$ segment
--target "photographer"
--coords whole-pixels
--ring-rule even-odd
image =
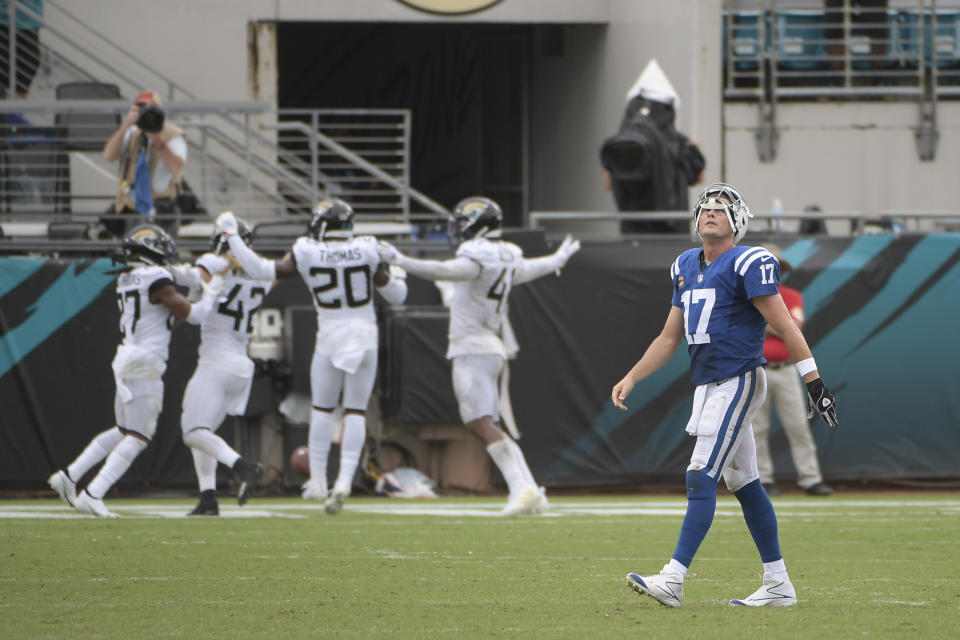
[[[137,213],[151,218],[156,214],[162,215],[158,223],[170,229],[175,221],[163,217],[176,212],[182,172],[187,156],[187,145],[182,129],[166,121],[156,92],[146,90],[138,94],[120,126],[105,144],[102,157],[109,162],[119,161],[119,183],[115,202],[106,213],[115,214]],[[125,232],[128,223],[121,219],[106,217],[101,221],[112,234],[119,236]],[[133,224],[140,224],[143,220],[138,220]]]

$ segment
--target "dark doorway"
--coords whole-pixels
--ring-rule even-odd
[[[278,101],[280,108],[404,108],[412,110],[411,185],[448,208],[465,196],[481,194],[498,200],[504,209],[507,225],[518,226],[523,221],[524,181],[525,74],[530,28],[524,25],[355,23],[278,23]]]

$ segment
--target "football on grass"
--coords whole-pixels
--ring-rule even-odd
[[[295,449],[292,453],[290,459],[291,466],[295,473],[308,480],[310,476],[309,454],[308,446],[304,445]]]

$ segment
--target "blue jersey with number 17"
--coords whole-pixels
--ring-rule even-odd
[[[686,339],[691,362],[690,374],[694,385],[722,381],[766,363],[763,355],[766,321],[751,302],[754,297],[777,294],[780,268],[778,261],[768,250],[758,247],[734,246],[701,270],[700,248],[689,250],[680,255],[670,268],[673,285],[672,305],[682,309]]]

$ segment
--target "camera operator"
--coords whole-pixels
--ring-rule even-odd
[[[120,126],[108,140],[103,148],[103,158],[109,162],[119,161],[119,183],[115,202],[106,213],[125,214],[136,213],[149,217],[160,214],[159,224],[169,229],[175,226],[175,219],[164,217],[176,213],[182,172],[187,156],[187,145],[182,129],[166,121],[159,97],[152,91],[146,90],[138,94]],[[122,236],[129,224],[121,219],[106,217],[101,222],[113,235]],[[135,220],[129,225],[140,224],[143,220]]]

